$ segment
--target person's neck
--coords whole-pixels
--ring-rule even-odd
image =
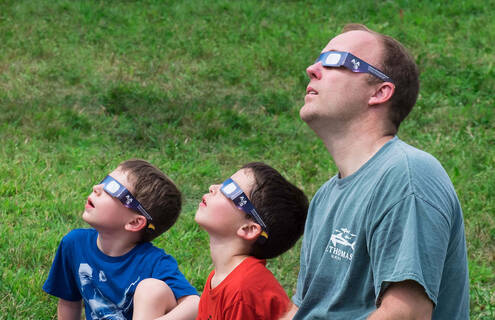
[[[133,249],[137,245],[137,241],[134,239],[130,239],[127,237],[114,234],[114,233],[110,234],[103,232],[98,231],[97,244],[100,251],[107,255],[112,257],[116,257],[124,255]]]
[[[215,273],[211,281],[211,287],[212,289],[219,285],[242,261],[249,256],[249,250],[245,243],[240,239],[235,239],[230,241],[226,241],[223,239],[219,239],[215,238],[210,235],[210,252],[215,271]]]
[[[335,131],[329,131],[318,134],[322,140],[334,160],[339,172],[341,179],[351,175],[357,171],[380,150],[383,145],[394,137],[394,133],[386,133],[385,130],[372,126],[366,126],[366,124],[360,123],[355,126],[351,126],[345,130]]]

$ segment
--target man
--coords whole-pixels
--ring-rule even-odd
[[[345,27],[342,33],[331,40],[315,63],[306,69],[310,79],[300,116],[322,140],[335,162],[339,172],[319,189],[311,202],[303,240],[297,290],[293,298],[294,304],[286,319],[469,319],[469,297],[467,259],[463,219],[459,202],[451,182],[445,171],[435,158],[402,142],[396,135],[400,124],[415,104],[419,89],[418,71],[413,59],[401,44],[392,38],[372,31],[361,25],[352,24]]]

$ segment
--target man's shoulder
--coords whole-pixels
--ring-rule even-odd
[[[398,140],[390,151],[390,160],[386,160],[383,167],[379,169],[383,171],[376,189],[378,194],[388,199],[393,199],[393,202],[410,196],[425,201],[436,208],[441,212],[450,211],[454,208],[459,207],[456,193],[453,185],[446,171],[437,159],[429,153],[414,147],[402,141]]]
[[[314,196],[314,198],[315,200],[322,196],[327,195],[330,190],[335,187],[338,177],[339,176],[335,175],[323,183],[316,192]]]
[[[397,160],[407,160],[408,162],[412,162],[422,164],[426,164],[430,165],[441,166],[440,162],[431,154],[424,150],[420,149],[405,142],[399,139],[397,139],[393,145],[391,149],[393,154],[398,155]]]
[[[436,158],[431,154],[410,145],[398,139],[394,153],[398,155],[391,163],[391,168],[398,174],[407,175],[411,183],[416,186],[432,183],[435,181],[439,181],[442,183],[450,184],[450,179],[446,171],[437,158]]]
[[[406,183],[412,185],[422,184],[426,182],[440,179],[444,182],[450,181],[445,170],[438,160],[431,154],[408,144],[399,139],[395,139],[392,144],[388,147],[378,160],[376,164],[377,169],[372,170],[373,174],[379,176],[382,181],[391,183],[395,182],[401,184]]]

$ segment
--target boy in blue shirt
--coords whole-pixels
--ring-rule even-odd
[[[132,319],[134,309],[138,310],[139,306],[133,303],[134,292],[142,280],[149,278],[160,280],[168,290],[165,298],[154,302],[162,311],[163,319],[195,319],[199,298],[196,289],[191,286],[180,271],[174,258],[149,242],[170,228],[177,220],[181,207],[181,194],[172,181],[158,169],[144,160],[130,160],[122,163],[99,184],[95,185],[86,203],[82,217],[93,229],[74,229],[62,239],[51,268],[50,273],[43,287],[44,291],[59,298],[58,307],[58,319],[79,319],[82,311],[81,301],[84,301],[86,319]],[[144,316],[135,311],[134,319]]]

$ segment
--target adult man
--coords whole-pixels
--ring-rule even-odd
[[[301,252],[301,263],[296,293],[293,298],[294,305],[286,318],[306,319],[469,319],[468,271],[463,220],[460,205],[450,180],[438,161],[430,155],[406,144],[396,137],[399,126],[415,104],[419,89],[418,71],[414,61],[402,45],[392,38],[372,31],[361,25],[352,24],[345,27],[342,33],[329,42],[316,62],[306,69],[310,79],[300,116],[322,140],[338,167],[339,173],[322,186],[311,201]]]

